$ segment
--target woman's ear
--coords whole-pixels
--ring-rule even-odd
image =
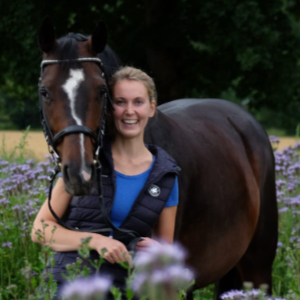
[[[150,117],[153,117],[155,115],[156,109],[156,101],[154,100],[152,100],[150,104],[150,110],[151,108]]]

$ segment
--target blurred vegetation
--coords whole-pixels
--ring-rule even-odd
[[[69,32],[91,33],[97,21],[101,19],[105,21],[109,29],[109,44],[118,54],[124,63],[142,68],[153,76],[157,84],[160,104],[178,98],[194,97],[223,98],[240,104],[253,113],[264,126],[284,129],[289,133],[294,133],[300,119],[300,2],[294,0],[250,1],[226,0],[177,0],[171,1],[149,0],[136,1],[112,0],[82,2],[74,0],[57,1],[35,0],[30,1],[22,0],[15,1],[1,0],[0,5],[0,126],[24,128],[28,125],[34,127],[39,126],[37,87],[41,54],[37,44],[37,31],[43,17],[49,15],[57,30],[58,37]]]

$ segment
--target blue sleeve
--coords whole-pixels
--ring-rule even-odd
[[[179,193],[178,184],[178,180],[177,176],[176,176],[174,184],[169,197],[165,205],[165,207],[177,206],[179,201]]]
[[[62,173],[60,173],[59,172],[58,177],[62,177]]]

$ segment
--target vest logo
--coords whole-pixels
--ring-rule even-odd
[[[153,185],[150,186],[148,190],[149,194],[154,197],[158,197],[160,195],[161,191],[160,187],[157,187],[159,186],[153,184]]]

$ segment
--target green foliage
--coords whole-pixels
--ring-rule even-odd
[[[112,286],[110,289],[110,291],[112,294],[114,298],[114,300],[121,300],[122,296],[122,294],[119,288]]]
[[[0,119],[8,115],[8,120],[20,128],[25,128],[29,123],[34,127],[39,125],[38,102],[36,90],[41,54],[37,44],[38,27],[43,17],[48,14],[57,28],[57,37],[70,31],[90,34],[99,19],[104,19],[109,29],[109,43],[119,55],[125,64],[132,64],[149,72],[154,78],[157,84],[160,103],[182,97],[218,97],[233,98],[239,103],[247,99],[249,109],[257,114],[263,108],[280,114],[280,126],[293,131],[299,122],[300,80],[300,23],[299,16],[300,2],[291,0],[276,0],[269,2],[255,0],[247,1],[233,0],[229,1],[219,0],[192,1],[178,0],[168,3],[159,0],[135,2],[118,0],[101,2],[93,0],[84,5],[79,1],[28,1],[0,1],[0,33],[2,41],[0,52]]]

